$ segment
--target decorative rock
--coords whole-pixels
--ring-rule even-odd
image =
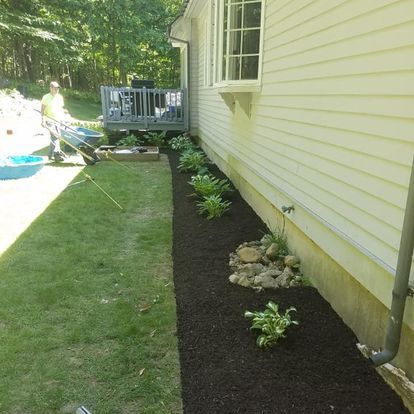
[[[266,273],[262,273],[254,278],[254,284],[264,286],[263,284],[268,282],[272,282],[274,281],[273,277],[265,272]]]
[[[300,261],[298,257],[290,255],[281,258],[280,253],[281,253],[279,243],[270,243],[269,239],[264,237],[261,242],[255,241],[251,242],[245,242],[239,245],[235,252],[229,254],[229,264],[233,272],[229,277],[230,282],[259,291],[263,289],[270,289],[287,288],[301,285],[303,281],[297,270],[299,266]]]
[[[262,282],[261,285],[263,288],[268,289],[278,289],[279,287],[278,281],[272,278],[271,279],[267,279]]]
[[[283,264],[279,261],[277,262],[273,262],[269,263],[268,268],[268,270],[282,270],[284,268]]]
[[[239,278],[238,284],[244,287],[250,287],[252,286],[252,282],[250,281],[248,277],[243,275],[240,279]]]
[[[260,246],[260,242],[254,241],[250,241],[252,242],[245,242],[238,246],[236,250],[237,253],[242,249],[245,247],[253,247]]]
[[[288,266],[286,266],[283,271],[283,273],[288,275],[293,278],[295,276],[293,270]]]
[[[240,279],[240,278],[237,274],[233,274],[229,276],[229,280],[231,283],[238,284]]]
[[[245,263],[256,263],[260,261],[262,256],[260,254],[255,248],[251,247],[244,247],[238,251],[238,255],[241,261]]]
[[[282,274],[283,272],[277,269],[273,268],[269,268],[269,269],[262,273],[260,274],[264,276],[269,276],[273,278],[274,278]]]
[[[248,264],[240,266],[239,271],[240,269],[240,272],[248,277],[257,275],[264,271],[265,267],[262,264],[258,263],[248,263]]]
[[[285,257],[284,262],[285,266],[294,267],[300,263],[300,261],[298,257],[290,255],[289,255]]]
[[[233,253],[232,252],[229,256],[229,265],[232,269],[233,270],[237,270],[238,268],[241,264],[241,262],[237,254]]]
[[[280,287],[289,288],[291,282],[294,277],[294,275],[292,271],[289,267],[286,267],[282,274],[276,278],[276,281],[277,283]]]
[[[263,255],[262,258],[262,262],[266,265],[270,265],[272,263],[270,259],[267,256]]]
[[[272,243],[268,248],[266,251],[266,256],[271,260],[275,260],[278,258],[278,254],[280,249],[279,245],[276,243]]]
[[[302,283],[302,281],[300,277],[295,276],[290,282],[290,287],[296,287],[301,285]]]

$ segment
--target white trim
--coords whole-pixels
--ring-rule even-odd
[[[204,78],[204,87],[211,87],[213,84],[213,77],[214,73],[213,60],[212,54],[214,54],[214,47],[213,36],[214,32],[213,15],[214,9],[213,0],[209,0],[206,2],[207,12],[206,10],[205,31],[205,47]]]
[[[217,85],[217,89],[219,93],[254,93],[261,92],[262,86],[256,82],[257,81],[250,83],[245,83],[241,84],[241,83],[237,81],[233,83],[221,83]]]
[[[205,5],[205,1],[197,0],[190,0],[186,7],[184,14],[184,17],[194,18],[199,16],[201,13]]]
[[[213,75],[213,86],[219,88],[227,88],[226,92],[233,92],[233,85],[245,86],[250,89],[252,85],[260,86],[262,78],[263,54],[265,12],[266,0],[261,0],[261,11],[260,34],[259,52],[257,79],[249,80],[242,80],[222,81],[223,62],[223,37],[224,29],[223,25],[224,17],[224,1],[216,0],[214,6],[214,43]],[[253,90],[245,90],[248,92],[258,92],[257,88]],[[226,69],[226,79],[228,76],[228,72],[229,68],[227,64]],[[227,42],[227,53],[229,56],[228,49],[230,47],[229,42]],[[249,0],[244,0],[243,4],[249,3]],[[256,2],[259,0],[252,0],[252,2]],[[228,25],[230,21],[228,17]],[[235,91],[240,93],[240,90]]]

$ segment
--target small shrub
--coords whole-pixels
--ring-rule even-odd
[[[117,142],[117,145],[124,146],[137,146],[142,145],[143,141],[139,138],[132,134],[129,135],[121,139]]]
[[[190,149],[194,149],[194,145],[190,138],[189,138],[185,136],[181,135],[177,137],[175,137],[170,139],[169,143],[170,147],[174,150],[181,151],[189,150]]]
[[[274,243],[278,245],[279,247],[279,255],[280,257],[285,256],[289,254],[287,242],[287,238],[285,234],[283,228],[282,230],[278,229],[274,229],[276,230],[272,230],[268,233],[264,234],[264,235],[261,241],[263,245],[267,248],[268,247],[272,244]]]
[[[244,315],[247,319],[252,319],[252,325],[250,329],[257,329],[261,331],[261,334],[257,338],[256,342],[259,347],[267,348],[273,346],[282,338],[286,337],[285,330],[291,325],[299,325],[297,321],[291,319],[290,312],[297,310],[293,307],[290,307],[286,310],[284,316],[279,313],[278,305],[271,301],[269,301],[264,312],[256,311],[254,312],[246,311]]]
[[[203,152],[197,151],[190,151],[183,153],[179,159],[179,163],[178,167],[179,171],[184,172],[194,172],[200,174],[207,172],[207,168],[206,166],[207,162],[207,158]]]
[[[161,131],[163,132],[148,132],[148,133],[144,135],[144,137],[148,145],[150,145],[160,147],[164,146],[166,143],[166,131]]]
[[[221,180],[210,175],[197,175],[192,177],[189,183],[194,189],[196,196],[203,197],[213,195],[222,195],[232,191],[229,181],[226,179]]]
[[[204,197],[203,201],[196,203],[199,208],[200,215],[207,214],[207,219],[211,219],[213,218],[220,217],[230,208],[231,202],[227,201],[223,201],[219,195],[213,195]]]

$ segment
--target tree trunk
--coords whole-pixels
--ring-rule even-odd
[[[72,88],[72,79],[70,69],[68,64],[66,64],[67,72],[67,76],[69,88]]]

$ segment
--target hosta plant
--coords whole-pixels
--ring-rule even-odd
[[[206,214],[208,220],[209,219],[220,217],[230,208],[231,202],[222,200],[222,198],[218,195],[213,195],[209,196],[203,197],[203,201],[198,202],[197,205],[199,213],[202,215]]]
[[[292,319],[290,313],[297,310],[293,307],[289,307],[282,316],[279,312],[278,305],[271,301],[269,301],[264,312],[256,311],[252,312],[246,311],[244,315],[247,319],[252,319],[252,325],[250,329],[256,329],[261,331],[261,333],[258,337],[256,342],[259,347],[268,348],[276,344],[281,339],[286,337],[286,329],[292,325],[298,325],[298,322]]]
[[[170,147],[174,150],[181,151],[189,150],[194,148],[194,145],[190,138],[182,135],[170,139],[169,143]]]
[[[139,138],[132,134],[129,135],[121,139],[117,142],[117,145],[122,146],[137,146],[142,145],[143,141]]]
[[[182,154],[179,159],[178,169],[182,172],[194,172],[200,174],[207,172],[207,157],[203,152],[199,151],[189,151]]]
[[[214,195],[223,195],[224,193],[228,193],[232,191],[229,181],[226,179],[218,179],[211,175],[197,175],[192,177],[189,183],[193,188],[196,196],[202,197]]]
[[[144,136],[145,139],[149,146],[150,145],[160,147],[164,146],[166,141],[166,131],[161,131],[163,132],[147,132]]]

